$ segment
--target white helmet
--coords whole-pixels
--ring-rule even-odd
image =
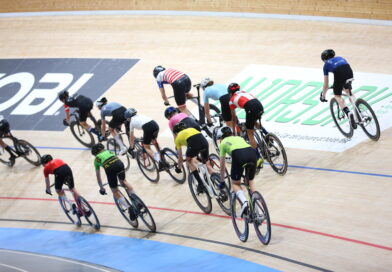
[[[204,89],[205,89],[211,81],[213,84],[213,80],[211,78],[207,77],[203,79],[200,84],[201,88]]]
[[[218,139],[221,139],[229,136],[233,136],[231,135],[233,134],[231,128],[227,126],[224,126],[222,127],[218,130],[217,135],[216,135]]]

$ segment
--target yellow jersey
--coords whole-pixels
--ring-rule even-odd
[[[180,146],[187,146],[187,139],[192,136],[198,134],[202,133],[201,132],[193,128],[187,128],[179,132],[175,140],[175,145],[177,150],[178,149],[182,147]]]

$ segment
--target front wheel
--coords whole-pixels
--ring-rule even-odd
[[[114,200],[114,201],[117,207],[121,214],[124,218],[132,227],[137,228],[139,224],[138,223],[137,216],[136,218],[132,220],[130,217],[129,210],[131,207],[132,209],[131,204],[121,191],[119,191],[119,192],[124,200],[125,200],[126,206],[115,198],[115,197],[113,194]]]
[[[219,189],[220,178],[219,174],[215,173],[211,174],[210,178],[214,187],[214,190],[217,194],[216,199],[218,203],[218,204],[221,208],[227,215],[231,215],[231,195],[230,191],[226,185],[227,184],[224,184],[223,189]]]
[[[378,120],[372,108],[371,107],[365,100],[361,99],[357,99],[356,104],[357,109],[358,107],[359,114],[358,119],[360,120],[359,124],[367,136],[372,140],[377,141],[380,137],[380,128]]]
[[[100,228],[100,223],[98,218],[95,212],[91,206],[87,201],[86,199],[85,199],[81,196],[79,196],[80,205],[81,205],[82,212],[86,220],[89,224],[92,227],[96,230],[99,230]]]
[[[212,152],[209,156],[209,161],[211,166],[214,170],[215,172],[219,174],[220,172],[221,167],[220,166],[220,157],[217,155],[213,153]],[[225,183],[229,191],[231,191],[231,179],[228,171],[226,167],[225,172],[225,178],[224,176]]]
[[[66,215],[72,223],[78,226],[81,226],[81,222],[80,218],[77,213],[77,207],[75,203],[71,203],[68,199],[68,198],[64,196],[65,197],[60,198],[60,196],[58,199],[61,207]]]
[[[207,191],[207,189],[203,186],[198,186],[198,181],[193,176],[193,174],[189,173],[188,178],[188,182],[189,186],[192,196],[196,203],[203,212],[208,214],[211,213],[212,209],[212,203],[211,198]]]
[[[247,241],[249,234],[249,228],[248,219],[246,215],[242,217],[241,218],[241,214],[242,204],[235,193],[232,194],[231,209],[231,214],[233,226],[236,233],[241,242],[245,242]]]
[[[79,122],[75,121],[72,121],[70,125],[70,128],[72,133],[77,140],[83,145],[89,148],[91,148],[95,143],[94,137],[93,137],[92,133],[87,130],[82,126],[81,126]]]
[[[169,148],[164,148],[162,151],[162,155],[164,162],[166,165],[166,170],[169,174],[177,183],[182,184],[185,182],[186,178],[186,173],[184,165],[182,165],[181,171],[182,172],[178,173],[175,171],[178,164],[177,165],[178,160],[178,156],[176,152],[175,152]]]
[[[287,155],[284,146],[276,135],[272,133],[268,133],[265,137],[266,142],[265,146],[266,148],[265,152],[267,161],[268,161],[272,168],[276,173],[280,175],[284,175],[287,171],[288,165]]]
[[[130,197],[131,200],[138,216],[150,230],[152,232],[156,232],[156,225],[154,220],[148,208],[144,203],[136,194],[132,194]]]
[[[256,233],[260,241],[265,245],[266,245],[270,242],[271,236],[271,224],[268,209],[266,203],[263,198],[261,194],[259,192],[255,191],[252,195],[253,211],[253,222]]]
[[[146,178],[150,181],[156,183],[159,181],[159,172],[158,168],[157,163],[151,155],[143,149],[139,149],[136,154],[136,157],[137,163],[141,171]]]
[[[129,154],[120,155],[120,147],[117,143],[114,138],[110,138],[107,142],[107,150],[108,150],[116,154],[117,157],[123,162],[125,171],[129,170],[130,166],[130,159],[128,155]]]
[[[41,157],[39,153],[33,145],[32,145],[28,142],[24,140],[18,140],[18,146],[17,148],[22,155],[21,156],[27,161],[35,166],[39,166],[40,164]]]
[[[330,109],[333,120],[335,124],[339,130],[345,137],[350,138],[353,136],[353,129],[347,116],[340,107],[336,99],[332,98],[330,102]]]

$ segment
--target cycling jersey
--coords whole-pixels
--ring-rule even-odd
[[[101,119],[105,119],[105,116],[112,116],[113,111],[123,106],[118,103],[114,102],[112,102],[105,104],[101,109]]]
[[[189,117],[188,116],[187,114],[180,112],[182,113],[178,113],[171,117],[169,121],[169,126],[172,131],[174,126],[185,118]]]
[[[230,99],[229,106],[230,104],[230,109],[233,110],[238,107],[243,109],[246,103],[247,102],[253,99],[257,99],[251,94],[241,90],[234,93]]]
[[[201,134],[201,132],[193,128],[187,128],[179,132],[175,140],[175,145],[177,149],[181,148],[181,146],[187,146],[187,142],[188,138],[192,136],[197,134]]]
[[[349,63],[343,58],[341,57],[335,57],[326,61],[323,67],[323,71],[325,76],[328,75],[329,72],[332,72],[333,73],[337,67],[347,64]]]
[[[227,94],[227,86],[223,84],[215,84],[211,86],[208,86],[204,91],[204,103],[208,103],[209,98],[210,98],[214,100],[219,100],[220,97]]]
[[[47,177],[50,175],[48,174],[54,174],[54,171],[61,166],[65,165],[65,162],[60,159],[54,159],[45,164],[45,166],[43,172],[44,172],[44,176]]]
[[[130,131],[133,132],[135,128],[141,130],[142,130],[143,125],[144,125],[149,122],[153,120],[152,119],[146,116],[137,114],[139,115],[132,116],[130,123]]]
[[[10,131],[10,126],[8,121],[4,119],[0,121],[0,138],[9,133]]]
[[[158,74],[156,78],[158,85],[159,88],[163,88],[163,84],[171,84],[182,77],[185,74],[177,70],[170,68],[168,68]]]
[[[224,138],[221,142],[219,148],[220,152],[220,156],[223,157],[227,154],[232,155],[232,153],[234,150],[246,148],[251,146],[241,137],[239,136],[231,136]]]
[[[68,108],[91,108],[92,110],[93,103],[91,99],[85,96],[81,95],[74,95],[76,96],[69,97],[65,100],[64,105],[65,111],[69,112],[67,111],[71,110]]]
[[[111,152],[107,150],[105,150],[97,155],[94,160],[94,166],[97,171],[101,165],[105,169],[107,168],[113,163],[118,160],[119,160],[114,153]]]

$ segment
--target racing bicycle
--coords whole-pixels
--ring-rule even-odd
[[[93,134],[89,131],[84,128],[80,123],[80,115],[79,110],[75,110],[70,114],[71,118],[70,127],[71,131],[74,136],[78,141],[78,142],[87,147],[90,148],[96,143],[96,141]],[[94,127],[97,131],[101,131],[100,125],[100,121],[101,120],[97,121],[94,116],[90,113],[88,117],[92,122]]]
[[[17,157],[15,158],[22,157],[31,164],[35,166],[40,166],[40,162],[41,158],[40,154],[34,146],[25,140],[19,139],[14,136],[10,132],[5,136],[1,139],[11,148],[11,152]],[[10,154],[0,145],[0,162],[8,166],[12,167],[16,160],[10,160]]]

